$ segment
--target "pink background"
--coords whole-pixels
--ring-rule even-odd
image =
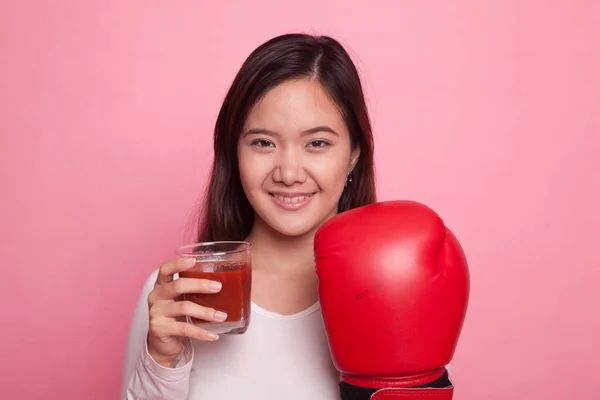
[[[244,58],[254,47],[276,34],[298,30],[334,35],[347,45],[363,73],[376,136],[380,199],[407,198],[423,201],[440,212],[467,250],[472,276],[471,302],[463,335],[452,368],[458,399],[593,399],[600,368],[599,266],[598,233],[600,226],[600,3],[593,1],[519,1],[381,2],[308,0],[291,5],[281,1],[136,1],[72,1],[5,1],[0,7],[0,118],[1,324],[1,399],[112,399],[118,396],[128,323],[144,279],[185,240],[186,227],[202,189],[210,162],[211,128],[225,91]]]

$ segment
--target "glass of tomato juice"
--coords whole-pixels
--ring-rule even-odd
[[[226,321],[220,322],[207,321],[187,316],[187,321],[217,334],[244,334],[249,326],[250,319],[252,270],[251,265],[251,243],[240,241],[218,241],[214,242],[195,243],[182,246],[177,249],[178,257],[195,259],[195,265],[188,270],[179,273],[179,277],[186,278],[206,279],[221,282],[222,287],[219,293],[209,293],[185,294],[183,299],[227,313]]]

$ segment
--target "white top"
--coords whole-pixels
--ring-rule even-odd
[[[285,315],[270,312],[252,303],[250,325],[244,335],[221,335],[216,342],[191,341],[175,368],[162,367],[153,360],[148,353],[146,343],[148,328],[148,314],[147,297],[153,287],[158,271],[155,271],[146,281],[135,311],[128,339],[121,399],[215,400],[240,398],[249,399],[285,399],[289,400],[302,399],[339,400],[339,376],[331,361],[319,303],[297,314]]]

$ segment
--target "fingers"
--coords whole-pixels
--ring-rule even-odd
[[[186,316],[212,322],[221,322],[227,319],[226,314],[207,307],[188,301],[181,301],[184,294],[204,294],[218,293],[221,289],[221,283],[204,279],[190,278],[181,278],[174,280],[173,275],[190,269],[195,263],[194,258],[177,258],[177,259],[164,263],[159,269],[154,288],[148,297],[150,322],[150,329],[151,337],[163,342],[163,345],[177,337],[184,337],[212,341],[218,339],[218,335],[194,325],[185,321]]]
[[[222,322],[227,318],[227,314],[208,307],[204,307],[190,301],[173,302],[166,306],[162,312],[165,317],[173,317],[188,316],[207,321]]]
[[[191,278],[180,278],[162,286],[156,290],[162,299],[173,299],[184,294],[192,294],[197,293],[207,294],[218,293],[221,289],[222,286],[220,282],[213,281],[205,279]]]
[[[188,323],[182,322],[177,322],[174,326],[177,335],[179,336],[198,339],[198,340],[211,341],[218,340],[219,336],[207,330]]]
[[[171,301],[184,294],[196,294],[200,293],[205,294],[217,293],[221,290],[222,284],[218,282],[204,279],[192,278],[180,278],[178,279],[157,287],[149,294],[149,303],[153,304],[159,301],[163,300]]]
[[[192,258],[187,258],[183,257],[164,263],[159,269],[156,284],[159,285],[163,285],[173,281],[173,274],[187,270],[195,264],[195,260]]]
[[[154,337],[184,337],[206,341],[213,341],[218,339],[219,336],[207,330],[186,322],[181,322],[163,319],[150,319],[150,331]]]

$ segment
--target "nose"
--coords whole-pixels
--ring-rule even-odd
[[[307,180],[307,175],[303,165],[303,156],[298,152],[291,149],[286,149],[286,151],[282,151],[277,159],[277,163],[273,173],[273,180],[284,184],[288,186],[291,186],[296,183],[303,183]]]

